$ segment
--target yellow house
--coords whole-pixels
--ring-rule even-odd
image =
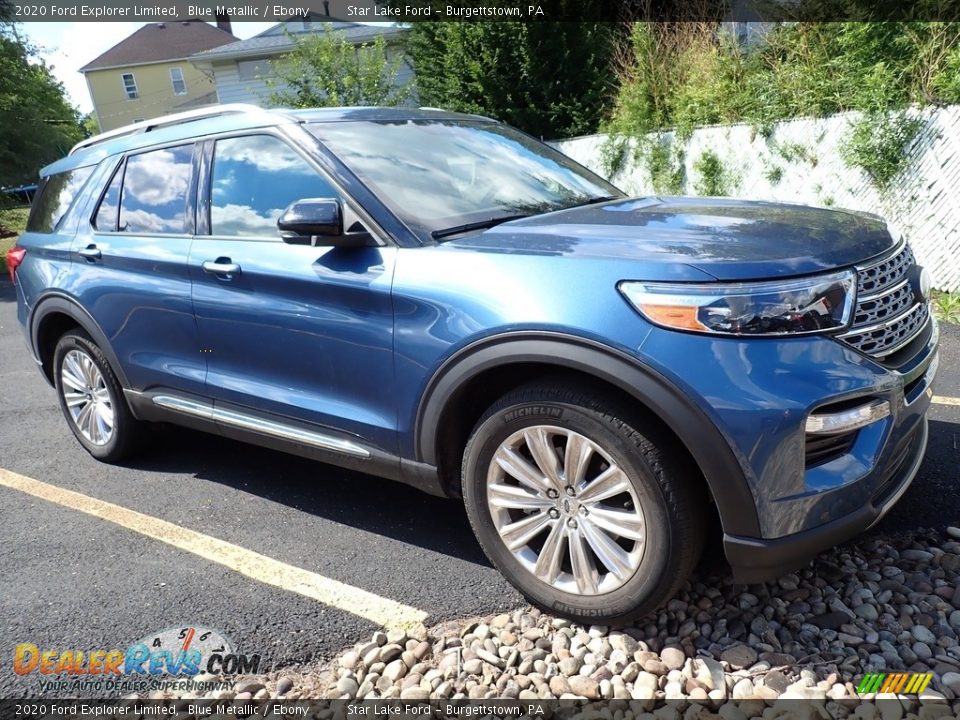
[[[147,24],[79,70],[85,77],[101,131],[107,131],[136,121],[207,105],[218,104],[217,92],[212,77],[195,67],[188,59],[190,55],[237,41],[227,21],[218,22],[217,26],[196,20],[190,21]]]

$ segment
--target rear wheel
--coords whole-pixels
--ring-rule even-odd
[[[464,452],[463,491],[470,521],[487,556],[529,600],[551,611],[590,622],[624,622],[645,615],[672,597],[692,571],[701,553],[704,518],[703,498],[698,497],[692,470],[657,432],[642,432],[641,424],[615,399],[565,386],[546,384],[526,387],[502,397],[479,421]]]
[[[125,457],[135,448],[142,433],[142,424],[135,419],[127,406],[120,384],[99,347],[81,330],[72,330],[61,337],[55,349],[53,361],[55,383],[62,411],[73,434],[89,453],[96,458],[108,462],[117,462]]]

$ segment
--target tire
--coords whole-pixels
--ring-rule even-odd
[[[587,623],[623,624],[649,614],[674,596],[694,569],[702,552],[706,499],[695,479],[700,475],[681,452],[672,451],[675,445],[653,428],[648,430],[617,397],[561,383],[544,383],[523,387],[502,397],[479,420],[465,448],[462,469],[463,494],[470,523],[488,558],[530,602],[552,613]]]
[[[83,330],[75,329],[64,334],[57,343],[53,359],[53,373],[60,406],[69,427],[82,446],[94,457],[104,462],[115,463],[127,457],[138,447],[143,431],[143,424],[134,418],[127,404],[120,384],[101,350]]]

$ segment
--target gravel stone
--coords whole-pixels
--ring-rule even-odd
[[[668,646],[661,651],[660,656],[662,664],[669,670],[678,669],[682,667],[686,659],[684,652],[681,648],[674,646]]]
[[[288,677],[283,677],[278,680],[276,688],[277,695],[284,695],[288,693],[293,687],[294,683],[292,679]]]
[[[575,694],[580,695],[591,700],[600,700],[600,683],[590,677],[585,677],[581,674],[570,678],[570,688]]]
[[[748,678],[742,678],[735,683],[731,695],[734,700],[741,700],[753,697],[754,693],[754,687],[752,681]]]
[[[387,664],[383,672],[383,678],[388,678],[391,682],[395,682],[406,675],[408,668],[401,659],[397,659]]]
[[[748,646],[743,645],[739,645],[728,649],[721,653],[720,659],[728,663],[730,667],[736,670],[746,668],[754,664],[757,660],[758,656],[756,650]]]
[[[918,624],[913,626],[911,629],[911,633],[917,641],[928,645],[935,645],[937,642],[937,638],[927,627]]]
[[[340,679],[337,684],[337,689],[340,694],[350,696],[351,698],[356,697],[359,686],[355,678],[353,677],[347,676]]]

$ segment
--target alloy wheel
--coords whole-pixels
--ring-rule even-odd
[[[487,504],[497,532],[516,560],[539,580],[565,592],[582,595],[598,595],[616,590],[631,578],[642,561],[646,544],[645,518],[635,488],[626,474],[599,445],[580,433],[555,426],[537,425],[513,433],[497,448],[487,473]]]
[[[98,446],[106,445],[113,437],[115,420],[113,404],[104,378],[93,359],[87,353],[73,348],[64,355],[60,370],[60,390],[72,422],[87,441]]]

